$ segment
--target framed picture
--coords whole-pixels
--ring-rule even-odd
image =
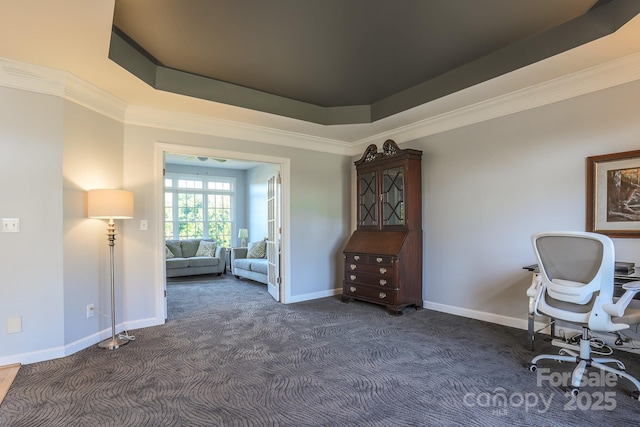
[[[597,232],[612,237],[624,237],[635,238],[640,237],[640,150],[587,157],[587,231]]]

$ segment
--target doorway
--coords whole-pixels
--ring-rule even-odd
[[[290,257],[288,249],[290,241],[288,230],[290,206],[289,193],[290,159],[249,153],[233,152],[207,148],[158,143],[156,150],[156,162],[158,166],[157,193],[157,216],[159,227],[157,227],[158,255],[161,282],[158,287],[158,310],[167,318],[166,289],[166,278],[164,262],[164,241],[165,237],[164,198],[165,193],[164,182],[166,166],[165,158],[170,157],[174,164],[179,156],[186,165],[184,170],[188,170],[188,165],[193,164],[201,166],[208,162],[213,168],[230,169],[249,169],[253,167],[268,166],[277,171],[281,177],[281,194],[279,200],[279,209],[281,216],[280,263],[280,289],[279,302],[286,304],[291,293],[287,279],[290,275]],[[234,235],[238,237],[237,228],[246,228],[248,219],[236,219],[236,223],[231,237],[235,242]],[[265,201],[268,195],[266,193],[267,183],[265,180]],[[259,234],[252,234],[250,239],[254,239]],[[262,233],[258,228],[255,233]],[[265,220],[265,231],[268,226]],[[246,218],[251,215],[247,213]]]

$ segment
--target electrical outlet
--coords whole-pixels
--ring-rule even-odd
[[[3,232],[20,232],[20,219],[18,218],[2,218],[0,231]]]
[[[86,317],[89,318],[93,317],[95,312],[95,305],[93,304],[88,304],[86,307]]]

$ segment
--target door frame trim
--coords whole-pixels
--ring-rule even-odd
[[[282,178],[281,210],[282,216],[281,220],[282,234],[281,249],[282,253],[281,264],[281,289],[280,302],[287,304],[291,299],[291,285],[289,281],[291,274],[291,257],[289,248],[291,244],[290,227],[290,192],[291,158],[286,158],[252,153],[223,150],[214,148],[162,142],[157,142],[155,148],[155,160],[156,170],[155,174],[156,216],[155,238],[156,242],[157,276],[162,279],[158,281],[156,292],[157,297],[156,310],[158,318],[165,319],[167,315],[165,294],[166,286],[166,274],[164,258],[164,248],[161,244],[164,240],[164,178],[163,174],[164,168],[164,153],[177,153],[189,155],[197,155],[220,158],[268,163],[279,165]]]

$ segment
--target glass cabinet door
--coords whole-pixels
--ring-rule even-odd
[[[383,170],[382,183],[382,214],[383,226],[405,226],[404,198],[404,179],[403,166]]]
[[[377,226],[378,222],[377,183],[377,175],[375,171],[364,173],[359,175],[358,190],[359,188],[359,202],[358,211],[359,215],[358,220],[359,226]]]

